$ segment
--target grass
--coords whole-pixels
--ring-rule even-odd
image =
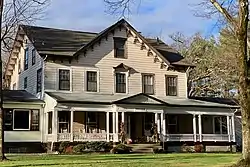
[[[221,167],[232,164],[238,160],[240,156],[239,154],[132,154],[126,155],[118,154],[120,155],[108,154],[86,154],[84,155],[9,155],[8,157],[11,161],[0,162],[0,167],[28,167],[32,166],[41,167],[45,167],[49,166],[56,167],[79,167],[84,166],[89,167]]]

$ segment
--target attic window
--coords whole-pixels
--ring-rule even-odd
[[[117,58],[126,58],[125,55],[125,48],[126,40],[127,40],[126,38],[122,38],[114,37],[114,57]]]

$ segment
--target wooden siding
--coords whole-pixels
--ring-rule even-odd
[[[100,93],[110,94],[114,94],[114,76],[113,67],[118,66],[121,62],[133,69],[128,78],[128,94],[136,94],[142,92],[142,80],[141,73],[151,73],[155,74],[155,96],[166,96],[165,85],[165,75],[178,75],[178,96],[185,98],[187,97],[187,82],[186,73],[182,72],[173,71],[169,71],[160,68],[161,64],[158,62],[154,63],[154,57],[150,56],[147,56],[147,49],[141,50],[141,43],[134,44],[134,37],[129,37],[126,43],[127,53],[127,59],[118,58],[114,58],[114,49],[113,37],[127,37],[125,28],[120,31],[119,28],[112,35],[112,33],[108,36],[107,41],[104,37],[101,42],[94,45],[93,50],[88,50],[85,55],[80,55],[78,61],[74,60],[69,65],[69,62],[65,61],[62,64],[61,61],[50,62],[46,62],[45,71],[45,90],[58,90],[58,70],[61,68],[67,68],[71,69],[72,75],[72,91],[77,92],[84,92],[84,75],[87,70],[98,70],[100,82],[99,83],[99,89]]]
[[[32,51],[34,48],[33,44],[25,37],[28,41],[28,43],[23,45],[25,46],[23,47],[21,47],[16,64],[11,77],[11,81],[10,86],[12,90],[13,88],[13,84],[16,84],[16,89],[23,90],[24,90],[24,78],[27,77],[27,87],[25,90],[35,95],[37,94],[36,90],[37,82],[37,70],[43,67],[43,60],[37,52],[36,53],[36,61],[34,65],[32,65]],[[28,62],[28,69],[24,70],[24,66],[25,48],[28,48],[29,55]],[[21,60],[21,72],[19,75],[18,70],[18,61]]]

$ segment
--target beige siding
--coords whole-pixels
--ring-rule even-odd
[[[141,73],[151,73],[155,74],[155,92],[156,96],[165,96],[165,75],[178,75],[178,96],[186,98],[187,94],[187,89],[186,74],[184,73],[173,71],[169,71],[160,68],[160,62],[154,63],[154,57],[150,56],[149,58],[147,55],[147,49],[141,50],[141,46],[139,43],[135,44],[133,43],[134,39],[133,37],[129,37],[126,44],[127,46],[127,59],[114,58],[113,43],[113,37],[127,37],[125,29],[121,30],[117,29],[114,34],[110,33],[107,39],[103,38],[100,44],[95,44],[93,50],[88,50],[85,56],[80,54],[78,62],[74,59],[71,64],[65,63],[63,64],[58,61],[54,62],[46,62],[46,69],[45,88],[51,90],[58,90],[58,84],[57,82],[58,78],[58,68],[70,68],[72,71],[72,91],[84,91],[84,74],[87,69],[92,69],[99,70],[100,74],[100,93],[111,94],[115,93],[114,90],[114,75],[113,68],[122,63],[132,68],[133,68],[133,72],[129,75],[128,80],[128,94],[134,94],[142,92],[142,86]]]
[[[10,86],[12,90],[13,88],[13,84],[17,83],[16,84],[16,88],[20,90],[24,90],[24,78],[27,77],[27,87],[25,90],[35,95],[36,95],[37,71],[38,69],[42,68],[43,63],[43,59],[41,58],[37,52],[36,53],[36,62],[33,66],[32,63],[32,51],[34,48],[33,44],[28,40],[28,43],[23,45],[25,46],[23,47],[21,47],[16,64],[15,68],[11,77],[11,81]],[[29,52],[28,65],[28,69],[26,70],[24,70],[24,60],[25,48],[28,48]],[[18,74],[18,61],[21,60],[21,72],[22,73]],[[26,39],[28,38],[26,37],[25,37]]]

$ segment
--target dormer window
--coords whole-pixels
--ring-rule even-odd
[[[125,50],[126,40],[127,40],[126,38],[114,37],[114,57],[117,58],[126,58],[125,54]]]
[[[29,53],[27,52],[29,52],[28,48],[25,49],[24,62],[24,70],[27,70],[28,68],[28,61]]]

